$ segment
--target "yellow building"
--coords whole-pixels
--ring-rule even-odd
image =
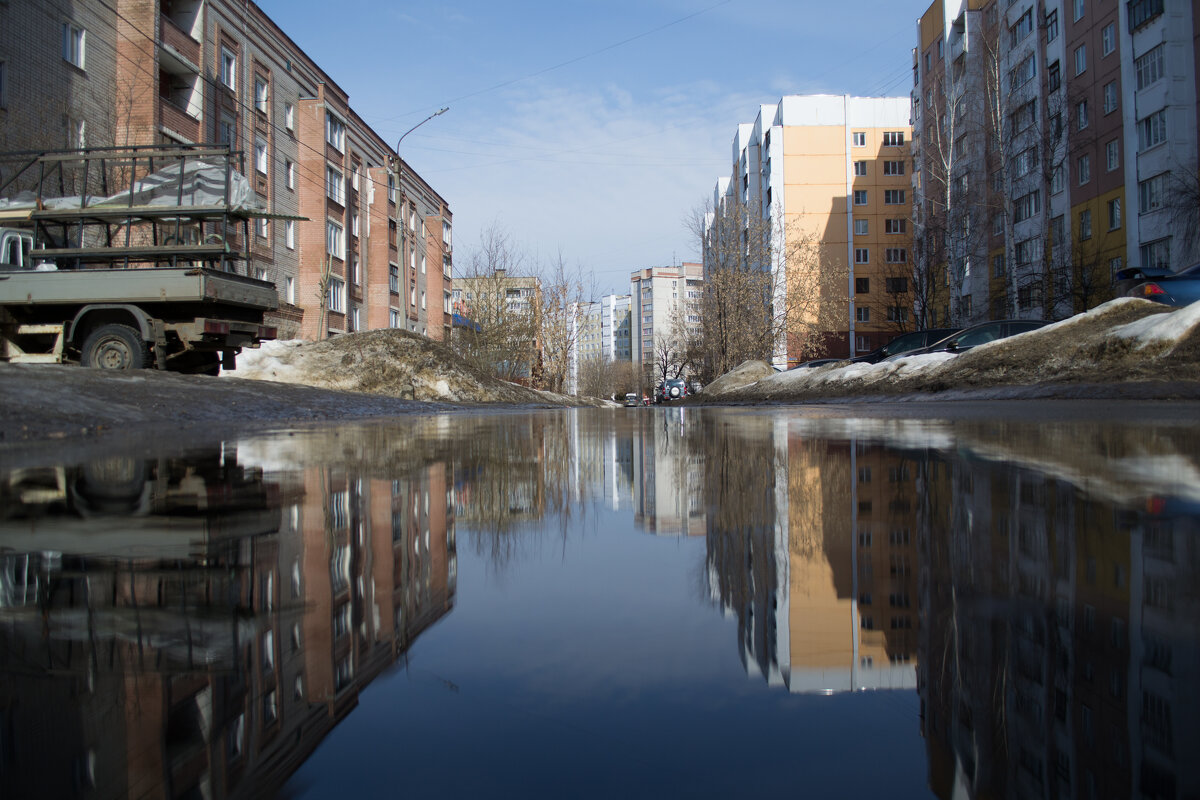
[[[911,135],[908,98],[864,98],[830,95],[784,96],[778,103],[761,106],[755,122],[739,126],[733,143],[732,177],[719,180],[714,198],[714,215],[727,214],[738,208],[768,227],[772,239],[770,268],[779,276],[774,315],[788,318],[787,335],[777,346],[775,362],[778,367],[817,355],[845,357],[865,353],[913,326],[911,283]],[[805,339],[818,338],[806,348]]]

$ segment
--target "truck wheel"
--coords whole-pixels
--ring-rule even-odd
[[[149,359],[148,350],[137,331],[127,325],[111,323],[99,327],[87,336],[82,347],[82,365],[109,370],[128,370],[145,368]]]

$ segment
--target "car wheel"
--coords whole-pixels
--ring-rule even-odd
[[[145,368],[149,359],[148,350],[139,333],[129,326],[123,324],[111,323],[97,328],[87,336],[82,346],[81,359],[83,365],[108,370],[120,370],[124,371]]]

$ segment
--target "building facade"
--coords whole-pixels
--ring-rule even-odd
[[[681,323],[691,326],[698,322],[688,304],[699,300],[703,282],[703,267],[700,263],[684,262],[678,266],[645,268],[631,273],[630,312],[630,352],[635,368],[641,372],[652,370],[661,359],[673,362],[678,356],[671,356],[671,352],[679,352],[683,343],[679,327]]]
[[[1124,267],[1183,268],[1199,254],[1197,236],[1197,49],[1200,27],[1194,5],[1184,0],[1136,0],[1111,4],[1089,0],[1053,0],[1001,3],[996,0],[936,0],[918,22],[918,46],[913,50],[913,216],[919,287],[916,312],[923,325],[968,324],[990,318],[1063,318],[1112,298],[1115,274]]]
[[[254,3],[225,0],[124,0],[100,5],[50,1],[0,5],[0,27],[8,34],[0,44],[0,150],[8,151],[158,144],[222,143],[243,154],[242,169],[269,215],[254,222],[249,275],[274,282],[280,294],[280,337],[322,338],[335,333],[397,326],[439,339],[449,337],[452,216],[448,205],[351,107],[348,95]]]
[[[754,229],[766,244],[759,268],[773,271],[773,315],[782,331],[774,357],[777,367],[796,363],[806,356],[851,356],[869,351],[903,330],[911,330],[910,129],[906,99],[819,95],[782,97],[778,103],[760,106],[754,122],[740,125],[734,137],[731,175],[717,181],[708,235],[754,238]],[[717,225],[713,217],[726,218],[745,215],[733,225]],[[737,247],[736,243],[715,243],[718,253]],[[816,336],[821,342],[814,348],[801,340]]]

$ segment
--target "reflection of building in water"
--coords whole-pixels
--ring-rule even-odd
[[[627,414],[616,417],[616,424],[597,427],[588,424],[596,418],[574,413],[572,417],[572,439],[576,444],[572,457],[573,478],[571,484],[577,501],[591,493],[603,499],[606,506],[615,511],[631,509],[633,497],[633,446],[635,435],[632,418]]]
[[[917,487],[926,501],[918,516],[922,549],[921,595],[928,621],[921,631],[920,687],[932,787],[939,796],[1194,797],[1200,783],[1189,759],[1200,750],[1200,696],[1195,689],[1200,635],[1200,526],[1194,512],[1172,515],[1153,501],[1147,509],[1086,495],[1067,481],[989,461],[933,457],[922,468]]]
[[[0,598],[0,730],[4,730],[0,794],[5,797],[258,796],[275,792],[356,702],[359,692],[453,604],[456,567],[446,468],[440,463],[407,472],[397,481],[326,467],[263,470],[240,465],[234,447],[200,456],[157,460],[113,459],[98,465],[3,476],[4,518],[0,523]],[[89,543],[81,517],[103,538]]]
[[[698,423],[694,414],[689,416],[685,407],[667,407],[652,413],[637,413],[632,452],[632,464],[635,523],[641,529],[657,535],[705,535],[706,515],[703,491],[704,463],[698,448],[688,444],[689,435],[694,436]]]
[[[709,463],[710,496],[717,511],[709,519],[710,584],[728,612],[738,615],[742,658],[773,684],[784,684],[793,692],[827,692],[882,688],[912,688],[916,686],[914,666],[917,634],[915,516],[911,479],[914,465],[906,455],[844,441],[815,440],[788,434],[783,424],[765,420],[741,420],[737,428],[714,431]]]
[[[459,522],[505,529],[509,526],[541,519],[546,511],[548,482],[559,478],[563,484],[569,473],[570,461],[560,449],[568,447],[563,420],[558,417],[550,421],[527,416],[507,420],[462,439],[454,454],[454,515]]]

